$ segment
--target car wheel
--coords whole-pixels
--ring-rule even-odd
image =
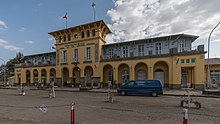
[[[154,97],[156,97],[158,95],[157,92],[153,92],[150,94]]]
[[[121,91],[120,93],[122,96],[126,95],[126,92],[125,91]]]

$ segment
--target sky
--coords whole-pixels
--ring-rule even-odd
[[[1,0],[0,5],[0,64],[3,64],[2,58],[5,62],[15,57],[17,52],[21,52],[25,55],[29,55],[55,51],[51,48],[55,42],[54,38],[47,33],[65,28],[65,21],[62,17],[67,13],[68,19],[68,27],[71,27],[87,23],[94,21],[92,3],[96,3],[96,20],[104,20],[111,30],[113,32],[105,38],[108,43],[115,42],[121,42],[131,40],[155,37],[182,33],[200,36],[193,44],[193,48],[204,43],[206,51],[207,47],[208,37],[211,31],[217,24],[220,20],[220,0]],[[211,35],[210,46],[210,58],[219,57],[220,59],[220,26],[218,26]]]

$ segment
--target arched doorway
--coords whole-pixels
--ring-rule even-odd
[[[50,81],[55,81],[56,75],[56,70],[53,68],[51,68],[50,71]]]
[[[64,67],[62,71],[62,75],[63,73],[62,78],[62,85],[61,83],[62,87],[64,86],[67,86],[69,82],[69,72],[68,68]]]
[[[38,70],[35,69],[33,72],[34,76],[33,75],[34,80],[33,78],[34,82],[34,85],[37,86],[39,82],[38,75]]]
[[[108,86],[108,82],[111,82],[112,87],[113,85],[113,78],[114,80],[113,75],[113,67],[110,65],[105,65],[103,69],[103,82],[105,86]]]
[[[138,80],[146,80],[147,78],[147,65],[144,63],[138,63],[135,67],[135,79]]]
[[[126,64],[121,64],[118,69],[118,75],[119,83],[127,83],[130,79],[129,66]]]
[[[26,70],[26,83],[29,87],[30,85],[30,70]]]
[[[73,84],[74,87],[79,85],[80,81],[80,68],[78,67],[74,67],[73,69],[72,78],[73,76],[72,80]]]
[[[154,66],[154,79],[159,80],[161,81],[164,86],[164,87],[168,87],[169,83],[169,77],[168,64],[166,62],[161,61],[157,62]]]
[[[47,82],[46,83],[47,79],[47,74],[46,69],[42,69],[41,74],[41,80],[42,86],[45,86]]]
[[[92,85],[91,82],[92,84],[93,70],[91,66],[87,66],[84,71],[85,81],[85,86],[92,86]]]

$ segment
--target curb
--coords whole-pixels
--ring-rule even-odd
[[[89,90],[80,90],[76,89],[78,90],[72,90],[74,89],[70,90],[66,89],[68,90],[62,89],[55,89],[55,91],[62,92],[82,92],[97,93],[108,93],[107,88],[106,91]],[[220,96],[216,95],[205,95],[201,94],[203,95],[191,95],[191,97],[198,97],[213,98],[220,98]],[[183,94],[184,95],[178,94],[172,94],[164,93],[163,96],[168,96],[183,97],[187,97],[187,95]],[[15,87],[0,87],[0,89],[9,89],[16,90],[19,88]],[[49,89],[43,89],[31,88],[28,90],[43,90],[47,91]],[[117,94],[117,91],[111,91],[111,93]]]

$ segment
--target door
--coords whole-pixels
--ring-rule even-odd
[[[154,76],[155,81],[156,80],[160,80],[163,86],[164,84],[164,71],[162,70],[160,71],[155,71]]]
[[[187,70],[183,69],[182,68],[181,77],[181,85],[184,89],[185,88],[187,87],[187,83],[189,83],[189,74]]]

